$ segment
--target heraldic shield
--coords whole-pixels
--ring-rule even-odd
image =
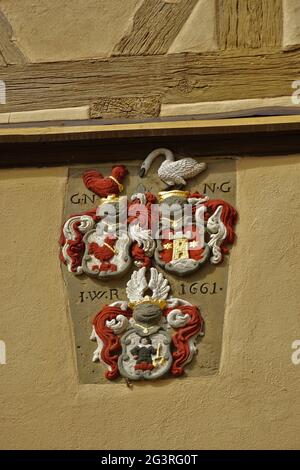
[[[107,368],[106,377],[112,381],[120,375],[130,380],[155,379],[163,376],[169,372],[174,376],[179,376],[183,374],[185,365],[191,361],[197,350],[196,343],[198,336],[204,334],[204,321],[197,307],[179,298],[170,295],[170,287],[167,279],[153,267],[150,270],[150,279],[147,281],[146,267],[134,272],[127,284],[126,294],[129,300],[116,302],[104,307],[96,316],[93,322],[93,328],[91,339],[97,341],[98,346],[94,353],[93,358],[95,362],[100,360]],[[149,289],[153,293],[150,295],[144,295]]]
[[[111,196],[102,199],[95,213],[79,215],[71,217],[64,225],[63,230],[63,238],[62,257],[69,270],[75,274],[85,274],[103,279],[108,279],[115,276],[124,274],[130,267],[132,263],[132,259],[130,253],[131,240],[127,234],[127,224],[122,224],[122,216],[123,199],[125,199],[125,218],[127,214],[127,202],[126,198]],[[105,221],[102,219],[101,214],[105,214]],[[113,208],[114,214],[110,215]]]

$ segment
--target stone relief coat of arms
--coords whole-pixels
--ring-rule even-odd
[[[158,176],[166,185],[166,189],[156,194],[150,191],[137,191],[129,197],[122,194],[127,171],[124,165],[113,166],[110,176],[105,177],[97,170],[86,170],[82,176],[85,186],[99,198],[97,206],[89,211],[71,215],[63,225],[60,242],[61,248],[61,259],[71,274],[78,276],[83,274],[105,281],[118,277],[121,281],[126,273],[131,275],[126,287],[127,298],[102,307],[93,320],[91,339],[98,343],[92,358],[93,362],[100,361],[107,367],[105,378],[112,380],[121,375],[127,380],[155,379],[165,376],[180,376],[197,351],[197,339],[204,334],[204,322],[198,306],[194,305],[182,298],[173,297],[167,275],[186,277],[203,269],[207,263],[216,265],[222,262],[235,238],[234,228],[237,220],[237,213],[233,206],[221,199],[210,199],[207,195],[185,189],[187,179],[194,177],[206,169],[206,165],[190,158],[183,158],[176,161],[171,150],[160,148],[150,153],[141,166],[140,177],[145,178],[153,160],[162,155],[165,159],[158,171]]]

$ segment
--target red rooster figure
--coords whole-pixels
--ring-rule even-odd
[[[94,169],[85,171],[82,177],[84,183],[87,188],[96,194],[101,197],[106,197],[113,194],[117,195],[123,190],[123,186],[121,183],[125,177],[128,171],[124,165],[119,165],[112,168],[111,176],[105,177],[98,171]]]
[[[110,263],[111,258],[117,253],[114,247],[117,239],[115,237],[107,236],[104,240],[103,245],[99,246],[96,242],[89,243],[89,254],[93,254],[101,263],[100,265],[95,265],[91,268],[95,271],[116,271],[117,267],[114,263]]]

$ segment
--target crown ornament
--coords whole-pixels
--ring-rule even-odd
[[[128,305],[130,309],[133,309],[139,305],[146,304],[151,304],[156,305],[162,310],[164,310],[166,308],[167,304],[166,300],[162,299],[156,299],[152,298],[148,295],[147,295],[141,300],[134,301],[129,303]]]
[[[159,202],[162,202],[172,196],[182,197],[184,198],[188,198],[189,194],[190,194],[189,191],[179,190],[172,190],[168,191],[162,191],[158,193],[158,198]]]
[[[122,197],[124,198],[126,196],[120,196],[115,194],[111,194],[106,197],[99,198],[97,199],[98,205],[99,206],[104,204],[111,203],[119,202]]]

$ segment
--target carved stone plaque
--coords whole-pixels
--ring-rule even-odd
[[[182,185],[171,167],[163,171],[161,161],[156,159],[144,175],[141,169],[142,161],[122,161],[129,173],[112,173],[112,165],[108,163],[71,167],[67,184],[61,244],[62,271],[68,296],[69,310],[73,328],[79,379],[81,383],[117,383],[121,380],[135,380],[157,378],[166,379],[178,376],[199,377],[217,373],[219,366],[230,254],[236,220],[235,203],[235,159],[211,157],[196,162],[208,166],[198,166],[198,174],[191,175],[192,167]],[[170,196],[175,200],[185,198],[185,203],[204,211],[204,231],[209,234],[202,248],[198,247],[197,240],[188,241],[183,237],[177,236],[169,242],[160,225],[162,236],[150,248],[135,229],[115,238],[109,238],[101,226],[99,208],[104,208],[108,198],[113,204],[120,200],[121,196],[127,196],[127,208],[137,203],[144,203],[148,208],[167,201]],[[118,194],[101,196],[96,183],[103,178],[110,179]],[[103,356],[103,337],[96,334],[103,317],[112,342]],[[189,332],[194,319],[197,323],[194,334]],[[187,355],[181,364],[179,357],[181,353]],[[192,246],[196,254],[188,257]],[[186,344],[178,345],[182,336]],[[166,175],[177,181],[166,181]],[[150,315],[152,319],[149,323],[144,319]],[[180,167],[181,175],[187,169]],[[103,314],[108,305],[107,316]],[[123,224],[128,223],[128,217]]]

